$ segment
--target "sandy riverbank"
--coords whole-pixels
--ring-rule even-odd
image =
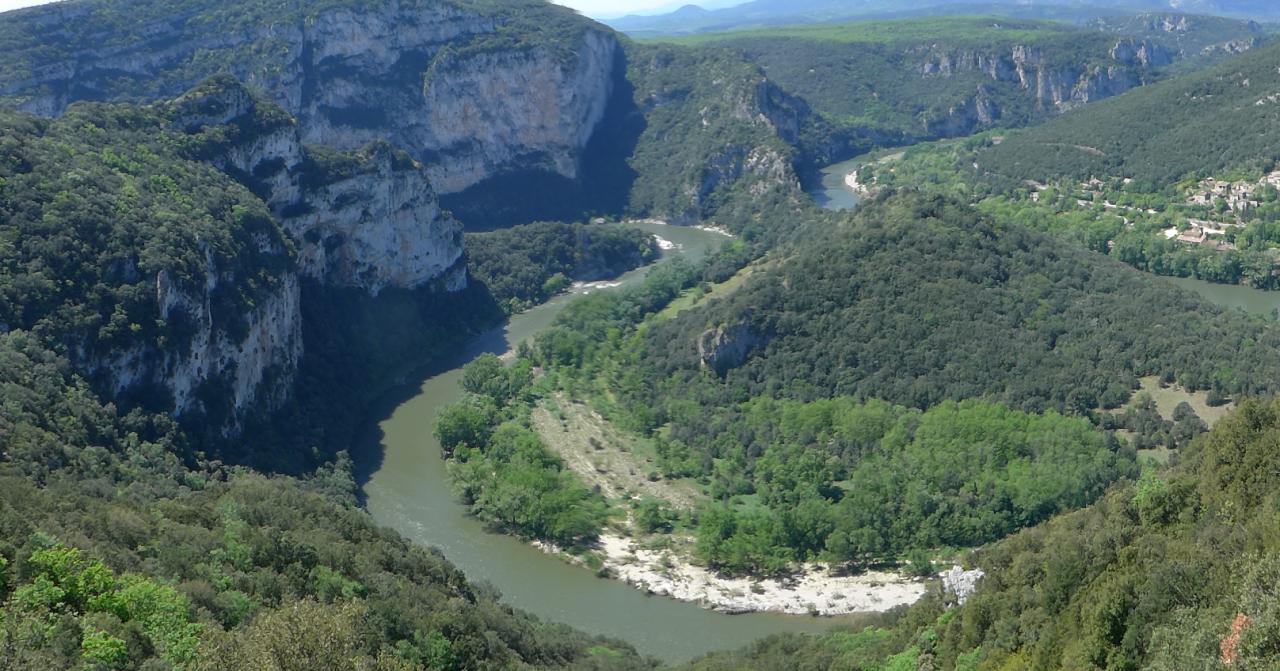
[[[648,593],[694,603],[706,608],[727,613],[770,612],[783,614],[833,616],[861,613],[884,612],[896,607],[913,604],[926,593],[928,582],[892,573],[872,571],[855,575],[832,575],[822,564],[808,564],[786,579],[729,578],[695,565],[669,551],[646,549],[627,537],[614,533],[601,534],[597,549],[609,576]],[[545,542],[534,542],[535,546],[546,552],[563,556],[576,563],[580,560]]]
[[[737,578],[726,578],[676,557],[667,551],[645,549],[630,539],[619,535],[606,534],[600,538],[600,549],[606,566],[614,577],[645,591],[699,604],[722,612],[773,612],[795,614],[840,615],[854,613],[883,612],[898,606],[912,604],[924,595],[927,586],[925,582],[886,572],[869,572],[857,575],[832,576],[823,565],[809,564],[786,580]]]
[[[874,194],[870,187],[861,183],[858,176],[859,172],[855,170],[845,175],[844,181],[846,186],[856,195],[861,198],[871,198]]]

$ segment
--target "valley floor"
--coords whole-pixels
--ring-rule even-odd
[[[916,602],[925,594],[929,582],[893,573],[874,571],[847,575],[833,574],[826,565],[815,563],[800,565],[792,575],[779,579],[723,576],[691,561],[692,538],[678,533],[650,535],[637,533],[630,519],[601,535],[593,554],[600,560],[600,573],[652,594],[666,596],[727,613],[763,612],[828,616],[880,612]],[[553,403],[536,408],[533,417],[535,427],[544,440],[585,483],[598,489],[615,505],[638,497],[661,499],[682,510],[691,509],[703,495],[689,481],[661,479],[652,475],[656,467],[644,446],[614,427],[588,406],[558,393]],[[577,563],[586,563],[548,543],[537,543],[539,548]]]

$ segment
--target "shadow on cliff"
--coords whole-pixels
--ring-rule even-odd
[[[507,321],[501,319],[466,335],[466,340],[451,347],[440,349],[441,355],[406,367],[403,373],[395,375],[376,398],[363,407],[362,418],[350,436],[349,451],[353,464],[352,473],[355,479],[358,502],[363,507],[366,502],[365,486],[374,474],[381,469],[385,458],[384,442],[387,436],[381,426],[406,402],[423,393],[423,386],[433,378],[453,372],[485,353],[502,354],[508,350],[506,339]],[[448,402],[457,395],[455,381],[447,383],[449,398],[431,399],[431,416],[424,416],[419,423],[425,437],[432,432],[434,424],[434,410],[438,409],[438,402]],[[472,280],[471,290],[478,296],[489,296],[489,291],[480,281]]]
[[[580,221],[593,216],[619,216],[625,212],[637,174],[628,163],[647,124],[644,114],[636,103],[634,87],[627,77],[627,55],[620,50],[613,69],[613,91],[605,112],[581,155],[577,179],[570,179],[542,169],[531,169],[511,171],[487,179],[460,193],[443,196],[440,202],[472,231],[483,231],[540,221]],[[543,157],[530,155],[525,162],[536,166]]]
[[[470,351],[477,347],[499,347],[505,318],[486,286],[476,281],[457,293],[430,286],[413,290],[387,289],[372,300],[361,290],[326,287],[308,279],[303,282],[302,307],[304,354],[293,384],[294,395],[282,408],[247,419],[243,435],[247,440],[234,441],[211,455],[227,463],[247,465],[267,472],[301,476],[328,462],[341,451],[348,451],[357,464],[361,482],[380,466],[381,450],[367,450],[366,432],[381,421],[431,374],[455,367],[486,350]]]

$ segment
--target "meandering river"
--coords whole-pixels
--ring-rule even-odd
[[[630,642],[643,653],[674,662],[686,660],[708,651],[739,647],[761,637],[780,632],[823,632],[840,619],[762,614],[726,615],[664,597],[651,597],[621,582],[598,578],[589,570],[573,566],[510,537],[486,531],[484,524],[470,515],[452,494],[432,428],[439,409],[459,399],[461,367],[484,352],[504,353],[548,326],[574,296],[565,295],[511,318],[507,325],[476,337],[460,355],[424,375],[408,388],[391,393],[371,414],[372,419],[355,449],[368,510],[377,521],[422,544],[437,547],[473,581],[485,581],[497,587],[511,605],[550,620]],[[654,224],[630,224],[677,244],[663,256],[700,259],[727,239],[716,232]],[[647,271],[641,268],[615,280],[623,285],[639,282]]]
[[[811,190],[811,195],[818,204],[827,209],[834,210],[853,209],[859,202],[859,198],[845,183],[846,175],[851,172],[860,164],[866,162],[864,155],[823,168],[820,172],[820,179]]]

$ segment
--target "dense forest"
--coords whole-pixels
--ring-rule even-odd
[[[783,636],[766,639],[741,652],[711,655],[688,666],[697,670],[804,671],[863,669],[1042,669],[1079,668],[1184,670],[1225,668],[1272,669],[1280,641],[1275,622],[1278,570],[1274,522],[1277,479],[1275,436],[1280,429],[1280,405],[1252,400],[1191,445],[1181,465],[1165,473],[1145,472],[1139,480],[1116,485],[1094,506],[1052,520],[975,552],[969,561],[987,571],[978,591],[961,608],[949,607],[943,594],[927,597],[888,626],[835,632],[817,637]]]
[[[15,330],[0,338],[0,385],[6,402],[0,415],[0,529],[0,667],[13,670],[66,668],[313,669],[323,659],[331,669],[595,668],[599,664],[644,666],[624,644],[591,639],[560,626],[540,623],[499,604],[495,595],[472,585],[437,553],[413,546],[355,509],[355,486],[344,460],[303,480],[272,477],[197,459],[180,429],[165,416],[136,411],[126,415],[96,399],[66,360],[41,346],[37,335]]]
[[[966,200],[996,219],[1054,233],[1148,272],[1265,289],[1280,288],[1274,269],[1280,236],[1273,223],[1280,210],[1280,196],[1266,176],[1273,171],[1280,141],[1268,133],[1274,124],[1271,100],[1257,92],[1279,83],[1273,66],[1275,47],[1264,47],[1222,65],[1091,106],[1035,128],[1009,133],[990,133],[955,142],[911,147],[900,157],[882,157],[859,170],[860,179],[874,188],[918,188]]]
[[[1272,97],[1280,87],[1280,75],[1274,67],[1280,47],[1270,44],[1204,71],[1175,79],[1080,110],[1025,133],[1011,135],[1007,141],[985,152],[979,161],[982,171],[1046,182],[1065,176],[1084,181],[1092,177],[1124,177],[1154,185],[1173,183],[1190,176],[1207,177],[1242,168],[1266,171],[1280,156],[1280,138],[1276,118],[1280,108]]]
[[[855,149],[962,135],[989,127],[1013,128],[1043,120],[1082,102],[1070,99],[1079,89],[1090,90],[1089,101],[1157,80],[1176,63],[1179,71],[1204,67],[1216,45],[1261,40],[1261,29],[1249,22],[1196,16],[1180,31],[1149,30],[1141,21],[1111,21],[1090,27],[1054,22],[988,17],[949,17],[780,27],[758,30],[714,32],[676,40],[681,44],[714,45],[739,50],[781,88],[803,99],[838,129],[834,134]],[[1127,56],[1123,45],[1148,52],[1145,60]],[[1103,71],[1111,83],[1094,82]]]
[[[179,349],[196,326],[181,310],[164,319],[155,300],[155,276],[165,272],[180,289],[204,283],[206,267],[213,266],[228,280],[216,287],[212,305],[216,322],[229,328],[278,283],[291,262],[292,246],[262,201],[216,169],[186,157],[177,136],[162,133],[163,119],[151,112],[131,107],[82,106],[53,121],[8,112],[0,113],[0,224],[5,242],[0,253],[6,277],[0,299],[0,321],[9,329],[27,329],[58,343],[62,351],[97,356],[142,342],[164,340]]]
[[[990,396],[1025,410],[1057,409],[1077,414],[1126,402],[1138,376],[1169,374],[1189,390],[1218,388],[1232,394],[1258,394],[1270,390],[1280,358],[1274,355],[1276,331],[1260,321],[1210,308],[1201,301],[1088,252],[1018,226],[992,221],[960,203],[935,196],[904,194],[868,206],[843,223],[812,234],[807,246],[775,269],[755,276],[727,299],[645,330],[633,351],[621,355],[636,367],[637,379],[620,383],[624,394],[636,393],[636,406],[660,413],[646,424],[658,427],[668,416],[658,398],[693,399],[709,404],[764,392],[805,399],[844,395],[880,399],[924,409],[945,399]],[[738,341],[740,356],[725,361],[716,375],[703,370],[711,352],[705,345],[707,333]]]
[[[593,281],[611,278],[655,260],[659,252],[652,237],[635,229],[601,224],[571,224],[555,222],[543,222],[483,233],[473,233],[466,236],[469,274],[472,280],[483,284],[491,295],[511,313],[545,301],[566,288],[574,281]]]
[[[512,359],[483,355],[462,370],[463,400],[443,411],[435,427],[458,498],[494,529],[570,549],[590,568],[599,535],[630,523],[656,544],[688,544],[694,562],[724,576],[787,577],[799,563],[824,562],[840,573],[887,567],[926,577],[951,558],[987,573],[964,605],[941,589],[862,628],[813,637],[783,636],[693,662],[691,669],[1106,669],[1265,668],[1279,653],[1275,521],[1280,403],[1261,401],[1280,380],[1280,334],[1273,322],[1213,308],[1098,253],[1150,270],[1187,262],[1138,238],[1181,223],[1154,217],[1116,223],[1082,213],[1075,190],[1026,182],[1098,179],[1099,201],[1152,210],[1208,174],[1255,180],[1274,167],[1268,125],[1276,82],[1274,48],[1059,119],[1035,130],[910,151],[857,213],[823,213],[800,192],[797,166],[879,144],[969,131],[937,124],[980,87],[1005,124],[1026,124],[1049,115],[1023,91],[976,76],[924,77],[902,53],[949,30],[938,57],[1033,43],[1054,67],[1115,68],[1136,85],[1165,75],[1160,66],[1118,64],[1111,47],[1127,29],[971,19],[810,28],[689,45],[620,42],[604,118],[579,157],[567,222],[608,214],[722,225],[737,237],[705,260],[662,264],[637,286],[582,297]],[[169,49],[209,36],[254,34],[243,49],[207,42],[168,71],[93,72],[57,96],[116,101],[72,104],[56,119],[0,110],[0,669],[101,671],[655,669],[629,645],[542,620],[504,605],[495,587],[470,581],[438,551],[416,546],[362,512],[355,465],[345,451],[374,399],[513,313],[548,299],[573,281],[606,278],[657,258],[651,237],[613,224],[545,222],[465,235],[470,284],[366,292],[296,277],[297,247],[250,184],[261,175],[229,175],[204,162],[253,135],[297,122],[274,106],[240,126],[193,134],[172,128],[168,96],[215,72],[275,82],[285,30],[311,28],[322,12],[354,10],[352,0],[246,2],[84,0],[0,18],[4,107],[50,92],[20,85],[38,71],[72,62],[85,46]],[[252,315],[287,284],[297,298],[298,360],[265,367],[263,382],[292,381],[233,419],[225,371],[199,387],[192,412],[176,410],[163,389],[119,375],[140,357],[162,366],[202,328],[244,337]],[[654,458],[645,482],[686,486],[692,503],[612,497],[583,481],[533,419],[561,397],[584,404]],[[537,52],[571,72],[589,22],[538,0],[412,0],[390,4],[480,16],[440,53],[493,58]],[[369,171],[376,151],[402,167],[419,164],[383,141],[364,154],[311,145],[300,152],[300,189]],[[1238,278],[1260,276],[1280,198],[1273,194],[1240,220]],[[417,93],[430,83],[426,53],[372,51]],[[1168,416],[1143,388],[1237,408],[1214,428],[1185,400]],[[1214,22],[1200,39],[1167,47],[1189,52],[1256,33],[1246,24]],[[530,179],[488,213],[495,219],[549,182]],[[806,78],[805,60],[826,80],[857,81],[857,96]],[[205,301],[170,301],[169,288],[188,289]]]
[[[672,265],[634,289],[589,297],[572,304],[514,368],[469,369],[463,386],[474,395],[445,414],[437,431],[456,458],[455,481],[469,503],[502,501],[501,481],[533,468],[567,492],[582,487],[529,429],[529,409],[556,388],[591,400],[613,423],[653,440],[661,477],[690,481],[703,498],[697,510],[655,512],[696,536],[696,558],[725,573],[772,574],[813,558],[858,565],[917,558],[933,548],[979,546],[1093,501],[1114,481],[1138,476],[1135,447],[1184,448],[1205,426],[1188,405],[1163,419],[1145,397],[1131,402],[1140,377],[1154,376],[1190,391],[1206,389],[1218,397],[1267,393],[1275,366],[1274,328],[1264,322],[1214,308],[1087,251],[1025,229],[997,224],[959,203],[903,192],[864,206],[857,214],[814,231],[784,262],[754,271],[734,290],[720,295],[711,283],[734,283],[733,258],[710,259],[702,266]],[[532,521],[493,520],[501,526],[571,545],[592,539],[606,519],[601,511],[568,535],[555,531],[559,497],[554,488],[533,496]],[[709,291],[721,297],[676,314],[662,308],[678,296]],[[530,384],[529,372],[535,365],[550,373]]]

